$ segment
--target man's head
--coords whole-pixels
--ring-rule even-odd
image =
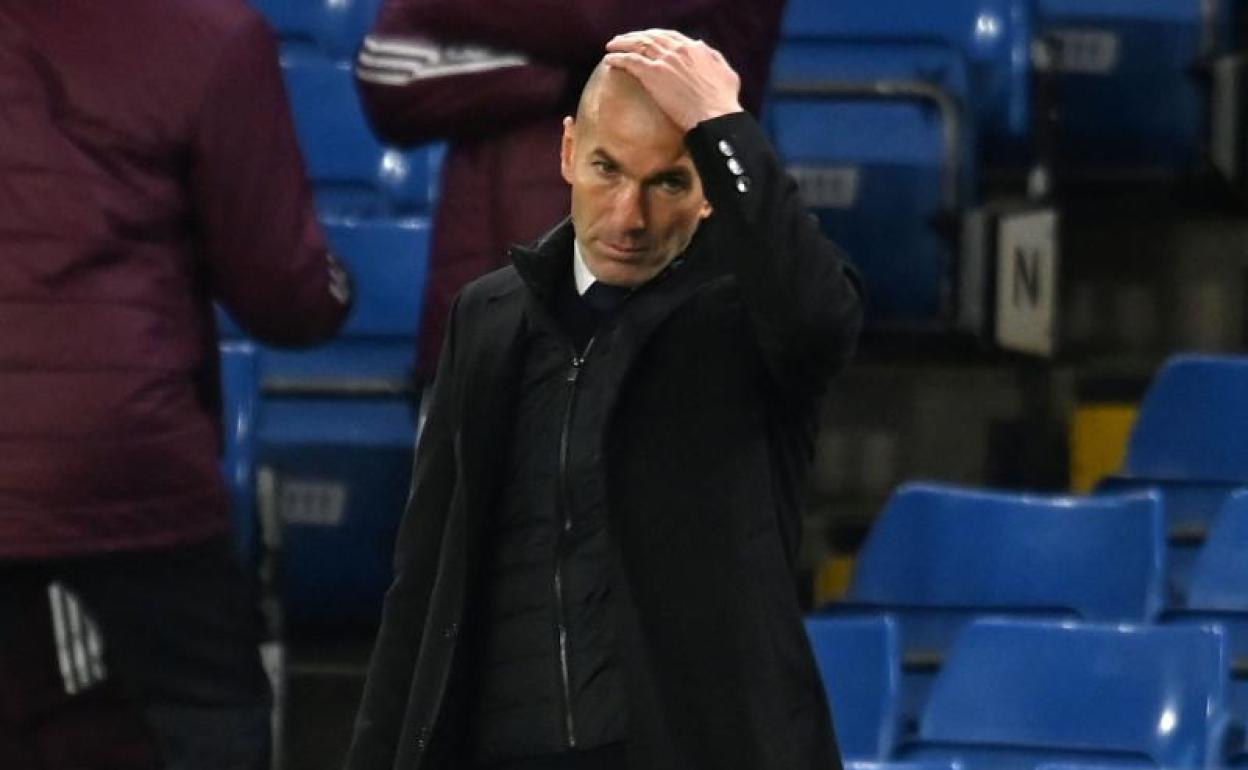
[[[607,284],[632,287],[643,284],[659,272],[686,248],[702,219],[710,215],[711,209],[703,194],[702,184],[685,146],[683,131],[659,108],[636,79],[621,70],[600,63],[584,89],[575,119],[565,118],[561,154],[562,175],[572,188],[572,219],[586,264],[597,279]]]

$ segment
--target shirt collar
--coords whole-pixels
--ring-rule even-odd
[[[573,267],[576,290],[578,294],[583,296],[592,284],[596,282],[596,279],[586,264],[579,241],[574,239],[574,254]]]

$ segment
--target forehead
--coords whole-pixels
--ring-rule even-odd
[[[684,141],[684,135],[665,115],[626,99],[614,99],[604,95],[592,120],[581,130],[578,140],[582,153],[604,153],[631,171],[643,174],[680,168],[692,170],[692,162]]]

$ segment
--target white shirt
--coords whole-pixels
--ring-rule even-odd
[[[574,265],[573,263],[575,284],[578,295],[583,296],[588,289],[597,280],[588,267],[584,259],[579,240],[574,240]]]

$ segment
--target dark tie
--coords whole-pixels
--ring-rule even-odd
[[[629,288],[609,285],[596,281],[586,290],[582,297],[585,303],[600,317],[612,314],[618,310],[631,291]]]

